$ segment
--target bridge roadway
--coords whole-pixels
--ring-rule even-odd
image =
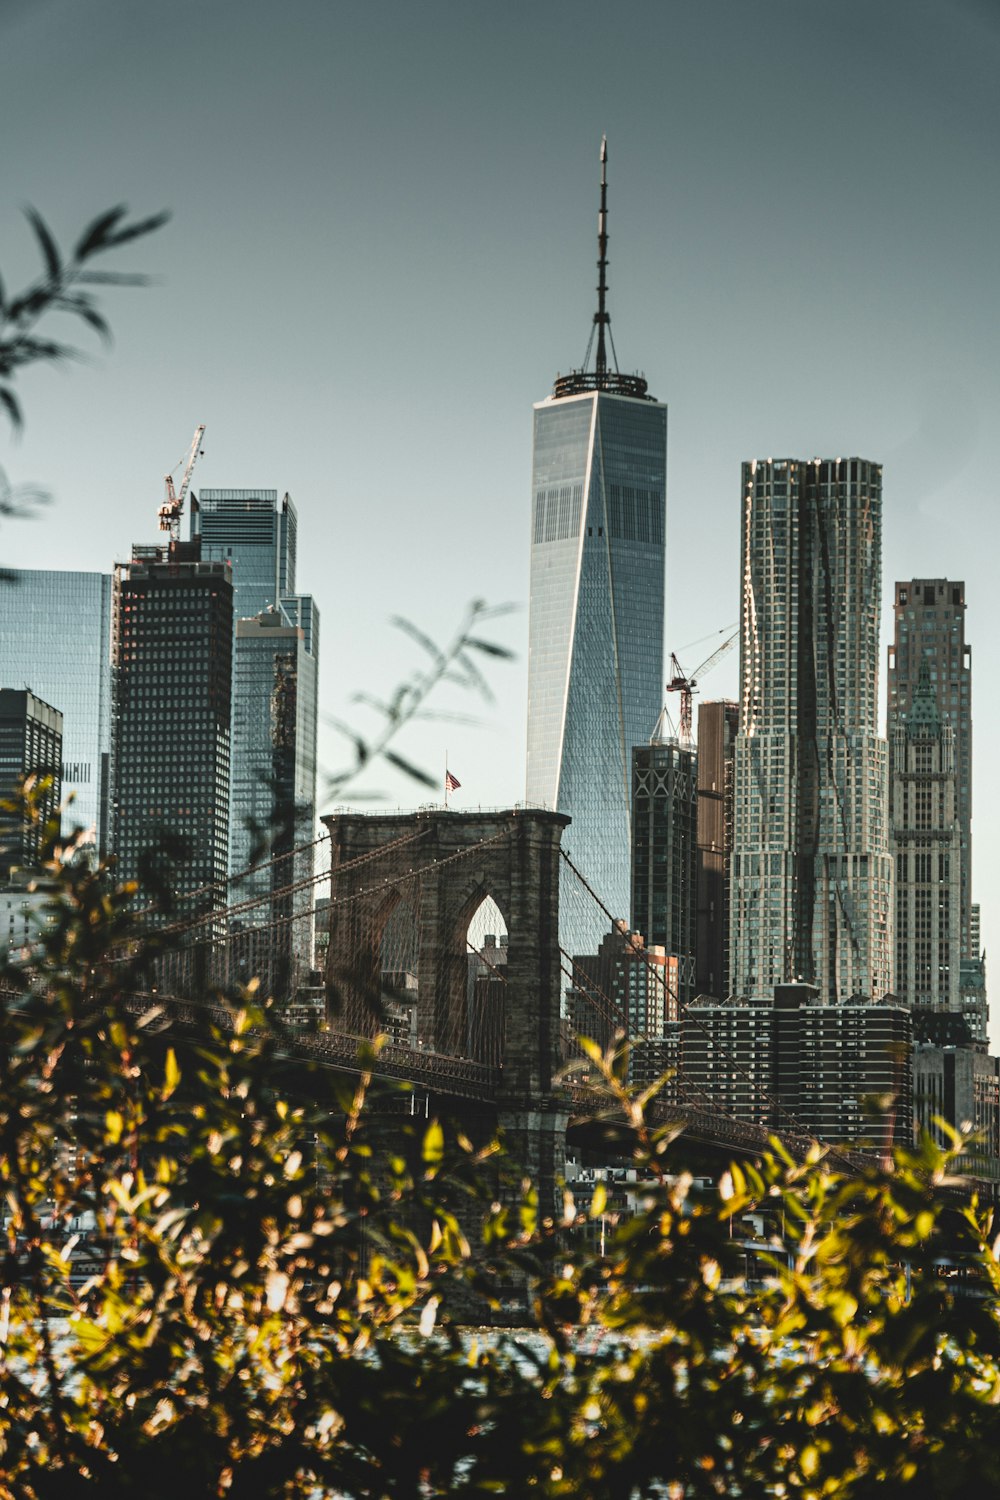
[[[277,1053],[291,1061],[307,1062],[339,1074],[358,1077],[367,1072],[377,1081],[410,1083],[444,1103],[449,1100],[495,1107],[502,1095],[503,1071],[465,1058],[383,1044],[371,1069],[359,1057],[359,1040],[345,1033],[290,1034],[279,1041]],[[776,1134],[793,1156],[801,1161],[814,1143],[810,1137],[737,1120],[723,1113],[654,1101],[647,1111],[647,1121],[653,1126],[678,1123],[688,1138],[705,1146],[755,1158],[767,1150]],[[233,1013],[229,1008],[150,993],[134,995],[126,1004],[131,1013],[141,1017],[153,1012],[152,1029],[172,1028],[195,1035],[208,1020],[224,1031],[233,1029]],[[568,1104],[570,1129],[604,1122],[622,1125],[621,1109],[606,1093],[589,1085],[565,1084],[561,1090]],[[836,1148],[836,1162],[858,1168],[879,1164],[879,1154],[852,1148]]]

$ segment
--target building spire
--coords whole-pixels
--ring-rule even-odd
[[[605,391],[634,398],[651,400],[645,378],[637,374],[623,374],[619,372],[607,304],[608,233],[607,228],[607,169],[608,151],[606,135],[602,135],[600,154],[600,204],[598,218],[598,307],[594,315],[586,353],[582,367],[557,377],[553,394],[557,398],[597,391]],[[596,344],[596,351],[593,371],[589,369],[591,351]],[[609,368],[609,345],[612,364]]]
[[[601,164],[600,205],[598,220],[598,244],[599,256],[597,264],[599,273],[598,292],[598,309],[594,316],[594,323],[597,330],[597,343],[595,371],[599,378],[607,374],[607,360],[605,330],[609,328],[610,317],[606,309],[607,279],[607,249],[609,237],[607,231],[607,136],[602,134],[600,157]]]

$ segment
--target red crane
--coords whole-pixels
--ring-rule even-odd
[[[668,693],[677,692],[681,693],[679,729],[679,743],[685,748],[691,749],[693,743],[692,728],[692,699],[699,680],[711,670],[728,652],[738,639],[740,629],[736,628],[719,647],[690,674],[685,673],[673,652],[670,659],[671,677],[665,688]]]

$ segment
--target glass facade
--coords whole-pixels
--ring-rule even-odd
[[[300,721],[296,741],[294,780],[306,843],[315,838],[319,612],[312,596],[296,594],[297,512],[289,494],[280,499],[275,489],[213,489],[201,489],[191,506],[191,536],[200,540],[203,557],[231,565],[234,590],[234,621],[259,619],[267,610],[278,609],[282,625],[301,631],[302,652],[310,660],[297,669],[297,698]],[[257,775],[258,753],[250,728],[270,702],[270,688],[262,688],[249,668],[245,674],[238,670],[233,687],[233,743],[234,793],[229,869],[234,876],[248,867],[255,840],[254,828],[245,821],[242,803],[248,783],[241,768],[246,762],[251,779]],[[254,818],[261,810],[255,803]]]
[[[279,503],[276,489],[202,489],[191,502],[191,538],[200,538],[203,559],[230,563],[233,575],[235,619],[252,618],[268,607],[280,607],[281,596],[295,594],[297,538],[297,512],[287,493]]]
[[[29,689],[61,712],[63,720],[62,796],[72,800],[63,817],[63,832],[77,825],[88,831],[101,851],[106,849],[111,700],[110,627],[112,582],[110,574],[68,571],[11,569],[10,580],[1,584],[4,607],[0,614],[0,688]]]
[[[631,813],[631,750],[652,734],[662,705],[666,475],[666,406],[601,390],[549,399],[535,406],[529,641],[527,802],[567,813],[572,819],[563,841],[568,854],[614,916],[624,918],[630,909]],[[608,924],[596,907],[586,918],[563,910],[561,941],[568,952],[594,952]]]
[[[258,895],[262,903],[240,918],[248,926],[270,925],[266,974],[248,953],[248,979],[255,973],[277,998],[286,999],[313,967],[313,886],[286,893],[286,888],[307,880],[313,874],[313,848],[314,830],[316,762],[316,657],[308,651],[303,629],[284,624],[280,611],[268,609],[255,618],[236,623],[233,717],[233,747],[231,860],[241,872],[262,859],[261,865],[242,878],[232,897],[237,903]]]

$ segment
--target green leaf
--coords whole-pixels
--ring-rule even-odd
[[[110,232],[127,214],[127,206],[119,205],[96,217],[83,232],[74,249],[74,259],[85,260],[92,252],[101,250],[108,243]]]
[[[422,1159],[429,1166],[437,1166],[442,1162],[444,1153],[444,1137],[441,1123],[432,1120],[424,1134],[422,1148]]]
[[[163,1100],[169,1099],[175,1091],[181,1079],[181,1071],[178,1064],[174,1047],[169,1047],[166,1055],[164,1087],[161,1096]]]
[[[56,242],[41,215],[32,207],[27,207],[25,213],[34,230],[40,246],[49,279],[58,280],[62,275],[62,263]]]
[[[465,637],[464,646],[473,648],[498,659],[511,660],[515,659],[515,653],[510,649],[499,644],[472,637]]]
[[[386,761],[420,784],[431,789],[436,789],[439,784],[437,780],[398,753],[386,748],[383,752],[383,756]]]

